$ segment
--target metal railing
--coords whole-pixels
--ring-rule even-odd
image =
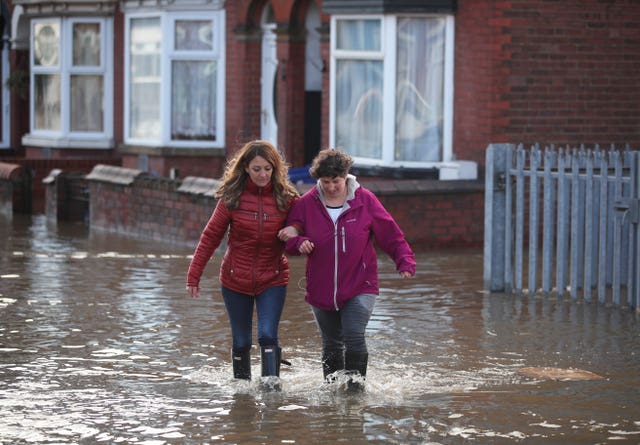
[[[512,144],[491,144],[486,151],[484,269],[484,288],[493,292],[540,294],[546,296],[555,293],[559,298],[568,294],[573,300],[580,298],[589,303],[595,294],[600,303],[640,308],[640,152],[612,148],[604,152],[598,147],[561,148],[532,146],[529,150]]]

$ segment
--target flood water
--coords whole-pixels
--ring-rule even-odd
[[[364,393],[348,394],[338,385],[323,384],[320,360],[320,340],[309,308],[303,300],[303,259],[292,259],[292,277],[280,331],[283,354],[293,365],[281,367],[282,392],[264,392],[255,378],[252,382],[233,381],[229,358],[230,332],[216,277],[220,258],[215,256],[207,268],[201,299],[191,300],[185,293],[185,277],[193,246],[172,246],[90,231],[81,224],[49,226],[43,216],[14,216],[13,220],[0,219],[0,444],[308,444],[312,443],[449,444],[477,443],[575,444],[640,443],[640,331],[638,315],[631,310],[547,299],[485,294],[482,290],[482,252],[431,252],[418,255],[418,273],[412,280],[400,280],[387,257],[380,257],[380,293],[368,331],[370,364]],[[604,380],[563,381],[526,378],[517,372],[521,367],[579,368],[604,376]],[[259,351],[254,347],[253,375],[260,375]]]

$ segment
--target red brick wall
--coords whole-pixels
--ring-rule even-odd
[[[494,9],[489,0],[475,0],[471,2],[459,2],[459,11],[455,18],[454,89],[454,122],[453,151],[459,159],[472,160],[484,165],[484,150],[492,139],[494,101],[493,80],[498,74],[494,54],[500,54],[499,46],[494,35],[496,27],[502,26],[498,19],[493,17]]]
[[[142,177],[135,180],[133,186],[128,186],[102,182],[90,181],[90,224],[92,228],[120,233],[138,238],[167,242],[192,243],[197,240],[215,205],[212,199],[176,192],[180,182],[167,179],[150,177]]]
[[[32,191],[31,196],[23,198],[31,201],[30,210],[25,208],[25,212],[34,214],[45,213],[45,205],[46,187],[42,181],[54,169],[83,173],[89,173],[93,168],[97,164],[119,165],[120,160],[112,158],[102,159],[98,158],[94,159],[34,159],[12,158],[2,158],[3,162],[18,164],[31,171],[32,177]],[[24,209],[24,206],[19,207]]]
[[[478,248],[482,247],[484,232],[484,197],[482,191],[463,193],[382,197],[381,200],[387,209],[395,218],[397,222],[405,233],[406,238],[415,250],[443,249],[454,248]]]
[[[21,139],[23,135],[29,132],[29,91],[23,96],[17,92],[12,91],[10,97],[10,119],[11,127],[10,142],[12,149],[12,155],[18,154],[22,154],[22,144]],[[9,54],[10,60],[10,68],[11,72],[15,72],[20,71],[29,72],[29,50],[14,50],[12,49]]]
[[[304,69],[297,68],[305,65],[305,42],[294,39],[279,44],[278,52],[286,54],[286,59],[280,61],[278,80],[278,97],[285,99],[279,101],[278,116],[278,132],[279,146],[284,151],[287,160],[291,165],[298,166],[304,165],[304,121],[305,109],[304,105],[305,93],[305,76]]]
[[[496,132],[519,142],[532,143],[543,140],[558,143],[634,144],[636,148],[640,142],[640,84],[638,80],[640,69],[640,3],[632,0],[605,1],[597,0],[585,0],[578,2],[532,1],[514,0],[504,14],[509,23],[508,32],[511,40],[503,45],[504,58],[503,66],[511,68],[503,94],[510,105],[501,112],[504,117],[504,125],[499,125]]]
[[[640,85],[638,81],[640,60],[640,3],[633,0],[584,0],[577,2],[549,0],[513,0],[505,1],[475,0],[471,2],[459,2],[459,12],[456,17],[454,151],[459,159],[472,159],[484,165],[483,153],[489,143],[506,142],[532,144],[536,142],[561,145],[598,144],[608,146],[612,143],[621,146],[626,143],[637,149],[640,144]]]
[[[215,206],[215,199],[189,193],[177,192],[180,181],[140,175],[128,186],[106,182],[90,181],[90,224],[92,228],[130,235],[139,238],[195,245]],[[445,248],[480,248],[483,241],[483,186],[477,182],[449,183],[421,180],[411,183],[392,181],[365,181],[366,186],[380,197],[381,202],[394,217],[404,232],[407,239],[416,251]],[[308,189],[309,185],[303,185],[301,191]]]
[[[261,98],[260,82],[261,64],[261,32],[259,24],[260,17],[247,17],[250,2],[246,0],[240,0],[226,3],[226,106],[225,110],[226,122],[226,145],[230,154],[239,148],[242,143],[260,136]]]
[[[177,169],[179,177],[192,176],[198,176],[210,178],[218,178],[222,176],[224,167],[226,160],[224,154],[216,155],[211,154],[206,156],[173,156],[169,157],[148,155],[149,174],[160,176],[169,177],[172,169]],[[126,168],[139,169],[138,154],[123,154],[121,166]]]
[[[417,250],[456,248],[482,248],[484,235],[484,187],[479,182],[471,181],[442,182],[434,180],[404,181],[383,181],[359,178],[360,182],[370,190],[374,192],[405,233],[407,240]]]
[[[0,215],[9,216],[13,216],[13,202],[14,188],[12,182],[4,179],[0,179]]]

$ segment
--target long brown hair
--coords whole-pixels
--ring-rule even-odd
[[[270,142],[263,140],[253,140],[244,145],[227,164],[222,180],[222,184],[216,189],[215,198],[223,199],[227,207],[232,209],[238,207],[238,202],[248,176],[246,169],[251,161],[257,156],[264,158],[273,168],[271,179],[275,199],[279,210],[287,211],[293,200],[299,196],[297,189],[292,185],[288,178],[288,166],[278,151]]]

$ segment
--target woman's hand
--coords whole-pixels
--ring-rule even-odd
[[[401,278],[411,278],[412,276],[411,272],[407,271],[400,271],[399,273]]]
[[[311,253],[314,249],[315,246],[314,246],[313,242],[309,240],[305,240],[300,244],[299,249],[298,249],[301,254],[305,254],[307,255]]]
[[[199,298],[200,288],[197,286],[192,286],[188,285],[186,288],[190,297],[193,298]]]
[[[298,236],[298,232],[296,228],[293,226],[287,226],[279,231],[277,235],[278,239],[285,242],[289,240],[291,238]]]

